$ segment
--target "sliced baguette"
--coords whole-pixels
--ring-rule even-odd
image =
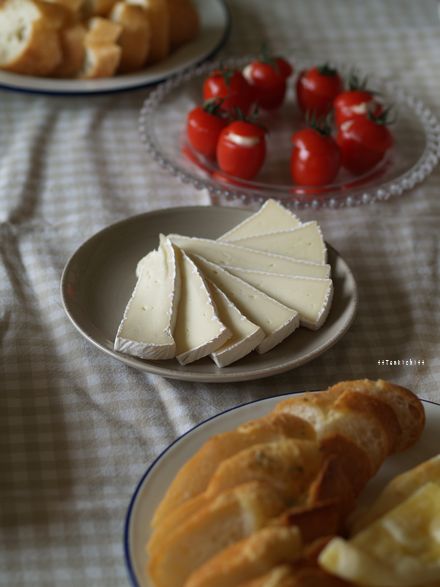
[[[130,5],[120,1],[115,4],[111,12],[110,18],[122,27],[122,31],[117,42],[121,48],[121,58],[118,71],[124,73],[140,70],[146,61],[150,47],[151,32],[150,23],[147,13],[142,7]]]
[[[79,12],[83,4],[84,0],[44,0],[44,2],[51,4],[53,4],[64,8],[75,14]]]
[[[140,6],[146,11],[149,20],[151,32],[150,48],[147,60],[148,64],[152,64],[161,61],[167,57],[170,52],[170,20],[169,9],[167,0],[126,0],[127,4]]]
[[[170,39],[171,50],[173,50],[194,39],[197,35],[199,31],[199,18],[198,13],[191,0],[167,0],[169,15]]]
[[[251,482],[237,487],[222,494],[212,500],[195,515],[173,530],[160,550],[150,557],[148,570],[155,587],[172,587],[183,585],[187,578],[198,568],[223,549],[244,538],[266,525],[270,519],[279,514],[285,509],[286,504],[270,486],[260,482]]]
[[[195,571],[185,583],[185,587],[233,587],[269,571],[275,566],[295,561],[300,555],[302,547],[300,533],[296,527],[279,527],[273,526],[261,529],[245,539],[236,543],[222,551]]]
[[[118,0],[84,0],[83,9],[83,14],[85,18],[89,18],[94,16],[98,16],[107,17]]]
[[[201,494],[185,502],[162,521],[153,534],[148,545],[148,552],[152,555],[161,549],[168,536],[174,529],[196,514],[211,500],[225,491],[242,484],[253,481],[262,482],[270,486],[288,503],[294,504],[303,502],[309,486],[318,475],[322,460],[317,443],[313,441],[284,438],[276,441],[251,446],[222,461],[212,476],[206,490]]]
[[[122,27],[118,24],[104,18],[98,17],[94,17],[88,21],[88,30],[85,37],[85,58],[82,69],[79,76],[86,79],[92,79],[113,76],[119,65],[121,57],[121,49],[116,43],[122,31]]]
[[[171,512],[186,501],[205,491],[214,472],[222,461],[253,445],[279,440],[285,438],[295,438],[307,440],[312,440],[316,437],[314,431],[310,424],[295,416],[281,413],[279,414],[270,414],[263,418],[246,423],[232,431],[217,435],[209,439],[189,461],[180,469],[154,514],[152,524],[154,528]]]
[[[62,51],[62,61],[52,74],[57,77],[76,77],[84,64],[85,56],[85,46],[86,28],[82,23],[78,23],[71,26],[64,28],[60,32],[60,40]]]
[[[342,523],[343,519],[341,513],[340,501],[338,497],[327,499],[320,502],[316,501],[312,504],[292,507],[283,512],[280,516],[273,521],[270,525],[291,526],[296,526],[300,532],[302,541],[305,544],[312,543],[323,536],[329,536],[337,534],[342,528]]]
[[[405,450],[414,444],[420,436],[423,430],[425,423],[425,415],[423,405],[414,393],[405,388],[383,380],[372,381],[365,379],[363,380],[357,380],[340,382],[329,389],[333,393],[338,393],[340,389],[356,392],[372,396],[387,404],[393,411],[400,426],[400,436],[396,444],[395,449],[397,451]]]
[[[0,68],[11,72],[28,75],[47,76],[52,73],[61,61],[62,53],[58,33],[66,17],[65,11],[56,6],[31,0],[4,0],[0,5]]]

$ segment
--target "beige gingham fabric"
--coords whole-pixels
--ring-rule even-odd
[[[123,523],[131,493],[145,469],[165,446],[194,424],[226,408],[269,395],[324,386],[345,378],[386,377],[414,389],[421,397],[440,401],[440,292],[439,288],[440,172],[438,168],[421,186],[397,200],[361,208],[302,214],[303,220],[316,216],[328,241],[344,254],[356,277],[360,295],[358,314],[350,331],[338,345],[311,363],[284,375],[249,383],[214,385],[181,383],[138,372],[101,353],[82,338],[64,315],[58,289],[63,266],[76,247],[102,227],[134,214],[161,207],[209,203],[208,195],[176,181],[148,159],[138,141],[138,113],[147,91],[92,98],[40,97],[0,91],[0,487],[1,515],[0,584],[7,586],[123,586],[128,584],[122,549]],[[440,114],[440,27],[436,0],[273,0],[229,0],[233,18],[232,34],[223,55],[255,52],[263,39],[321,62],[325,58],[351,63],[394,79]],[[385,366],[379,360],[423,360],[423,365]]]

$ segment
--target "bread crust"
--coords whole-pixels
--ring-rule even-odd
[[[146,12],[142,7],[125,4],[124,2],[118,2],[113,8],[111,15],[111,19],[119,24],[123,28],[117,42],[121,48],[121,58],[118,71],[122,73],[131,72],[141,69],[145,63],[150,49],[151,33],[150,21]]]
[[[172,50],[176,49],[192,40],[198,35],[200,26],[198,13],[193,4],[190,0],[167,0],[168,4],[170,28],[170,43]]]

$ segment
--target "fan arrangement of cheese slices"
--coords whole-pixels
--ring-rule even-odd
[[[159,247],[140,260],[137,269],[137,282],[127,306],[114,343],[115,350],[142,358],[155,360],[176,358],[182,366],[209,355],[219,367],[224,367],[240,359],[254,350],[263,353],[275,347],[300,326],[315,330],[323,325],[331,305],[333,289],[329,266],[326,262],[327,250],[318,222],[301,223],[297,217],[274,200],[268,200],[259,211],[216,240],[177,235],[160,236]]]

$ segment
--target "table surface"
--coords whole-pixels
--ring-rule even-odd
[[[44,97],[2,92],[0,114],[0,486],[1,517],[0,583],[8,586],[39,585],[128,585],[122,546],[124,516],[133,488],[148,465],[166,445],[199,421],[239,403],[290,391],[323,388],[338,380],[354,378],[387,378],[415,390],[421,397],[440,402],[440,326],[439,289],[440,169],[436,169],[426,182],[397,200],[351,209],[314,212],[327,238],[344,256],[354,271],[360,293],[358,314],[349,332],[335,347],[311,363],[280,376],[247,383],[206,385],[167,380],[131,369],[94,348],[80,336],[63,313],[58,286],[64,264],[80,243],[103,227],[131,215],[158,208],[210,203],[208,194],[182,184],[159,169],[144,153],[138,141],[138,114],[147,90],[117,95],[86,98]],[[320,61],[324,58],[348,62],[393,79],[423,100],[438,116],[440,89],[440,27],[436,0],[332,0],[277,0],[268,7],[264,0],[229,0],[233,21],[231,37],[222,55],[257,51],[263,38],[284,51]],[[420,365],[383,365],[378,362],[386,359],[420,361]],[[305,212],[300,218],[307,220],[313,216]]]

